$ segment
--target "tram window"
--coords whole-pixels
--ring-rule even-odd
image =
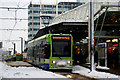
[[[33,47],[32,51],[33,49],[33,57],[35,57],[35,47]]]
[[[48,59],[49,59],[50,55],[50,44],[45,44],[44,49],[44,57]]]

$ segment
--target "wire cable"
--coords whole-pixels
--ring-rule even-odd
[[[104,23],[106,16],[108,8],[108,6],[105,11],[105,14],[103,20],[100,31],[97,42],[96,46],[97,45],[98,45],[99,40],[102,30]]]
[[[2,20],[27,20],[29,19],[25,19],[15,18],[0,18]]]
[[[14,29],[17,23],[16,17],[17,19],[17,13],[18,9],[16,10],[15,11],[15,22],[13,28]],[[10,33],[9,40],[10,40],[11,35],[13,30],[12,29]],[[20,0],[17,5],[17,8],[19,8],[20,2]]]

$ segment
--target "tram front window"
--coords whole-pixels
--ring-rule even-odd
[[[69,39],[53,39],[52,42],[52,54],[53,52],[52,56],[55,57],[71,57],[71,40]]]

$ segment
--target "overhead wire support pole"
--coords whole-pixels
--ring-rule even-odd
[[[13,43],[14,47],[14,55],[16,52],[16,47],[15,43]]]
[[[23,38],[22,37],[18,37],[21,39],[21,53],[23,53]]]
[[[56,1],[56,16],[58,16],[58,4],[57,0]]]
[[[90,56],[91,68],[91,72],[95,70],[94,57],[94,2],[93,1],[95,0],[90,0],[89,11],[89,52]]]

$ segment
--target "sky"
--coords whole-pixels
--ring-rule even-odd
[[[7,48],[9,51],[9,47],[10,49],[13,48],[13,43],[16,43],[16,49],[19,53],[20,51],[20,38],[18,37],[23,37],[24,41],[27,41],[28,37],[26,36],[28,36],[28,32],[27,30],[23,31],[24,30],[19,31],[13,30],[14,31],[8,30],[0,30],[0,41],[3,41],[3,47]],[[22,21],[18,20],[17,21],[13,20],[2,20],[0,19],[0,29],[28,29],[28,21],[26,20],[20,20]],[[28,10],[26,9],[22,10],[18,9],[20,10],[8,9],[10,10],[6,9],[0,9],[0,18],[11,18],[15,18],[15,12],[16,14],[16,18],[24,19],[28,19]],[[35,3],[40,3],[40,0],[0,0],[0,7],[20,7],[27,8],[30,2]],[[41,3],[44,4],[56,4],[56,0],[41,0]],[[61,2],[59,1],[66,2],[66,1],[73,2],[77,0],[75,0],[57,0],[57,2]],[[4,41],[6,40],[11,40],[9,41]],[[18,40],[16,41],[11,41],[13,40]]]

